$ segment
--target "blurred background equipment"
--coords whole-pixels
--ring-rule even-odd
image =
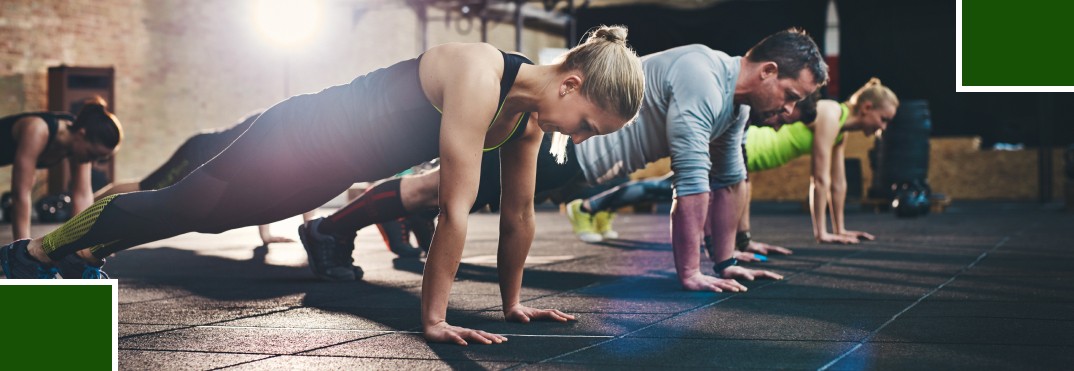
[[[927,184],[915,181],[916,182],[904,183],[892,187],[898,188],[894,192],[895,197],[891,204],[895,211],[896,216],[902,218],[911,218],[928,214],[930,211],[930,196],[931,192],[928,188]]]
[[[877,141],[869,154],[870,161],[874,174],[871,187],[868,191],[868,198],[874,200],[879,204],[892,204],[898,217],[914,217],[929,213],[929,203],[932,193],[928,183],[929,153],[930,149],[929,136],[932,126],[928,102],[923,100],[909,100],[901,103],[893,120]]]
[[[6,223],[10,223],[10,219],[13,214],[13,198],[11,192],[3,192],[2,196],[0,196],[0,221]]]
[[[72,216],[72,200],[68,193],[61,193],[59,194],[53,194],[43,197],[34,203],[34,210],[37,216],[38,221],[44,223],[59,223],[69,220]]]

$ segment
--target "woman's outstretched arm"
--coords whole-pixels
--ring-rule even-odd
[[[441,103],[443,113],[440,131],[441,168],[439,198],[440,213],[438,226],[434,235],[425,267],[422,286],[422,321],[425,339],[435,342],[451,342],[465,346],[470,341],[488,344],[505,340],[502,336],[450,325],[446,319],[449,295],[459,264],[466,237],[468,213],[476,198],[479,183],[482,149],[486,131],[497,109],[500,75],[495,67],[502,58],[497,50],[487,45],[449,45],[431,49],[423,58],[421,72],[423,86],[442,95],[431,97],[433,104]]]

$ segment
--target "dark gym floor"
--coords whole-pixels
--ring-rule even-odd
[[[472,215],[466,249],[450,302],[449,322],[508,335],[510,342],[495,346],[427,344],[420,336],[419,308],[422,262],[416,259],[393,259],[372,227],[360,232],[356,260],[366,271],[363,282],[329,283],[316,281],[305,266],[304,250],[295,242],[260,248],[255,227],[214,235],[188,234],[126,251],[111,259],[105,269],[120,282],[119,357],[120,369],[427,369],[431,368],[486,369],[641,369],[728,368],[976,370],[981,369],[1069,369],[1074,360],[1074,215],[1054,205],[991,203],[956,203],[945,213],[914,219],[896,219],[893,215],[849,210],[849,226],[877,234],[878,241],[852,246],[814,245],[808,218],[797,204],[756,204],[752,232],[758,240],[794,248],[795,254],[752,265],[782,273],[786,280],[749,282],[749,292],[737,294],[683,292],[675,278],[666,215],[628,214],[615,221],[623,239],[595,246],[574,240],[566,220],[555,210],[538,210],[538,235],[530,254],[522,295],[526,305],[557,308],[578,315],[577,323],[503,323],[495,271],[496,214]],[[272,225],[276,233],[295,237],[296,217]],[[56,226],[38,225],[34,229],[36,236]],[[10,240],[10,228],[4,224],[0,239]]]

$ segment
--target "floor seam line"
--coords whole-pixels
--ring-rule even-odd
[[[887,326],[892,323],[899,317],[950,283],[954,281],[960,276],[971,269],[986,257],[1004,245],[1012,238],[1010,234],[998,242],[991,248],[983,252],[972,262],[958,271],[951,277],[947,280],[923,295],[911,304],[894,315],[887,321],[858,341],[856,345],[826,364],[817,369],[823,371],[828,369],[837,363],[862,347]],[[1014,235],[1020,235],[1026,228],[1014,233]]]
[[[601,342],[577,349],[532,363],[524,363],[517,366],[507,368],[511,370],[527,365],[544,363],[586,350],[614,341],[624,338],[633,334],[650,328],[668,320],[699,310],[713,306],[726,301],[744,293],[733,293],[728,296],[712,302],[682,311],[637,329]],[[858,250],[835,259],[824,263],[806,271],[802,271],[788,276],[783,280],[773,281],[760,285],[754,289],[759,289],[787,281],[791,278],[825,267],[837,262],[865,252],[865,250]]]

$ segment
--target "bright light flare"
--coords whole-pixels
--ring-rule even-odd
[[[289,49],[298,46],[312,38],[321,20],[322,5],[320,0],[255,0],[255,6],[254,13],[258,29],[271,43],[282,48]]]

